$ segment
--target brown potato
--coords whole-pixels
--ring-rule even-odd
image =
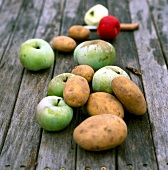
[[[77,66],[73,69],[71,73],[76,74],[74,75],[79,75],[83,77],[89,82],[91,82],[92,78],[93,78],[94,72],[93,68],[87,65],[79,65]]]
[[[73,136],[74,140],[78,145],[87,150],[94,151],[98,151],[110,149],[115,147],[121,144],[125,139],[127,135],[127,126],[125,122],[119,117],[115,115],[109,114],[100,114],[102,115],[98,115],[92,116],[86,119],[80,124],[76,127],[73,133]]]
[[[131,80],[123,76],[121,76],[114,78],[112,81],[112,88],[114,93],[119,100],[126,109],[129,112],[136,115],[141,115],[145,114],[146,110],[146,102],[144,97],[141,91],[137,85]]]
[[[90,35],[91,31],[90,33],[90,30],[82,26],[78,25],[75,25],[71,27],[70,28],[68,32],[68,35],[72,38],[78,40],[83,40],[87,39]]]
[[[90,91],[89,85],[86,79],[80,76],[76,75],[77,76],[74,76],[68,79],[64,86],[63,93],[63,97],[66,103],[70,106],[75,107],[79,107],[84,105],[87,101],[89,97]]]
[[[51,45],[54,50],[56,50],[64,52],[71,52],[75,49],[76,45],[75,39],[74,41],[72,38],[65,36],[56,36],[58,37],[54,37],[52,41]]]
[[[87,110],[89,115],[92,116],[100,114],[113,114],[118,116],[122,118],[124,117],[124,109],[122,105],[117,98],[110,94],[105,92],[97,92],[90,94],[90,95],[86,105]]]

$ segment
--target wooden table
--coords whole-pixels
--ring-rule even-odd
[[[168,4],[166,0],[131,0],[129,1],[101,0],[26,0],[0,0],[0,155],[0,170],[25,170],[29,169],[46,170],[125,170],[129,169],[134,170],[168,170],[168,72],[167,68],[168,58]],[[82,149],[76,145],[72,137],[74,128],[88,116],[83,108],[74,109],[74,116],[70,125],[62,131],[54,133],[48,132],[41,129],[35,118],[35,109],[39,101],[47,95],[47,86],[52,77],[64,72],[70,72],[75,65],[73,59],[73,53],[67,54],[55,51],[55,64],[47,70],[32,72],[24,69],[19,60],[19,49],[21,44],[28,39],[35,38],[40,38],[45,40],[50,43],[53,37],[60,35],[67,35],[68,29],[73,25],[80,25],[84,24],[84,15],[87,10],[98,3],[108,7],[110,14],[114,15],[123,23],[139,23],[139,29],[135,31],[122,31],[115,40],[110,41],[116,49],[117,57],[115,64],[125,70],[144,93],[147,103],[148,110],[146,114],[142,116],[134,116],[126,113],[124,119],[128,127],[128,135],[124,143],[113,149],[100,152],[90,152]],[[140,76],[136,75],[125,68],[128,66],[135,68],[143,74]],[[90,40],[99,38],[95,31],[91,33]]]

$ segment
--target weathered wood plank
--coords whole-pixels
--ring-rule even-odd
[[[156,155],[158,163],[158,168],[162,170],[163,169],[167,169],[168,165],[168,136],[168,123],[167,119],[168,107],[168,100],[167,102],[168,95],[167,90],[168,92],[168,72],[166,64],[164,58],[158,39],[157,34],[152,21],[148,5],[146,1],[142,0],[140,4],[138,0],[130,1],[130,5],[131,17],[133,22],[137,21],[140,23],[140,27],[139,31],[135,32],[135,38],[136,44],[138,51],[139,61],[141,69],[143,72],[142,79],[144,87],[145,94],[148,105],[148,109],[150,121],[155,148]]]
[[[75,124],[76,126],[76,115],[74,114],[73,120],[67,128],[59,132],[52,133],[45,131],[43,131],[42,136],[38,159],[37,162],[38,162],[37,169],[41,170],[42,169],[46,168],[53,169],[59,169],[63,168],[68,169],[75,169],[75,154],[76,146],[72,139],[72,129],[73,131]],[[77,10],[80,5],[80,1],[74,1],[70,0],[72,1],[66,1],[64,8],[64,10],[60,7],[58,7],[58,11],[59,9],[64,13],[63,17],[62,26],[62,31],[59,34],[66,35],[63,31],[67,31],[69,27],[72,23],[73,22],[73,18],[68,18],[76,16]],[[71,69],[73,64],[72,54],[66,54],[55,52],[56,56],[55,70],[56,74],[62,73],[65,72],[70,72]],[[57,32],[52,38],[55,36],[58,36],[59,32]],[[52,6],[52,1],[50,1],[50,5]],[[63,21],[67,18],[66,22]],[[45,8],[46,11],[49,10]],[[60,27],[60,22],[59,25]],[[56,24],[55,27],[57,26]]]
[[[125,142],[117,148],[118,150],[117,158],[118,166],[117,164],[118,169],[146,169],[144,168],[151,169],[157,169],[157,165],[154,152],[153,142],[151,136],[150,127],[148,119],[148,113],[142,116],[135,116],[128,114],[130,113],[125,112],[125,117],[124,119],[128,127],[128,135]],[[112,42],[114,45],[117,53],[117,57],[116,64],[117,65],[125,70],[129,74],[131,78],[139,87],[143,92],[143,85],[140,77],[129,72],[126,68],[126,66],[131,66],[139,70],[141,69],[138,62],[138,57],[136,45],[134,39],[133,32],[122,31],[116,39]],[[115,16],[119,19],[121,23],[131,23],[130,14],[128,3],[128,1],[117,1],[117,2],[108,0],[108,5],[110,13]]]
[[[4,0],[0,0],[0,12],[2,7],[3,6]]]
[[[78,146],[77,149],[76,168],[76,170],[86,169],[87,170],[93,169],[96,170],[111,170],[116,168],[115,161],[115,149],[111,149],[106,151],[98,152],[90,152],[83,149]],[[101,1],[89,0],[91,1],[86,1],[85,7],[85,11],[82,17],[83,19],[84,17],[85,12],[93,6],[97,4],[101,4],[107,7],[107,2],[105,1]],[[84,107],[80,109],[78,114],[80,114],[79,121],[79,123],[86,119],[88,116],[88,115],[85,108]],[[96,39],[100,39],[96,32],[92,32],[90,38],[88,38],[92,40]]]
[[[1,85],[0,83],[1,104],[1,120],[2,124],[1,128],[2,134],[0,135],[6,136],[3,146],[3,140],[1,140],[1,149],[3,147],[1,154],[0,163],[0,169],[4,169],[6,168],[14,170],[23,169],[27,166],[27,167],[34,166],[36,157],[36,152],[38,148],[39,132],[40,128],[34,128],[36,124],[34,117],[34,110],[32,101],[32,98],[36,98],[36,100],[39,100],[34,91],[44,91],[38,83],[40,81],[44,80],[42,74],[38,78],[41,80],[36,80],[33,85],[31,81],[35,76],[33,73],[29,72],[28,76],[24,78],[22,83],[21,88],[22,89],[18,95],[18,92],[22,78],[23,69],[18,58],[20,45],[26,40],[30,38],[34,35],[39,18],[41,14],[41,10],[43,6],[43,1],[33,1],[31,0],[26,2],[24,6],[20,15],[19,20],[12,38],[1,62],[2,66],[0,69]],[[14,108],[15,101],[17,96],[18,96],[18,102],[16,102],[16,107]],[[7,128],[10,130],[7,133]],[[13,109],[15,110],[13,114]]]
[[[167,23],[167,17],[166,17],[168,6],[166,0],[143,0],[140,2],[136,0],[117,2],[109,0],[105,1],[99,0],[82,1],[70,0],[58,1],[60,0],[45,0],[43,1],[29,0],[19,2],[15,0],[9,1],[4,1],[0,0],[0,39],[4,43],[0,45],[0,76],[1,80],[0,87],[0,150],[1,154],[0,159],[0,169],[9,169],[13,170],[24,169],[43,169],[66,169],[79,170],[83,169],[87,170],[92,169],[110,170],[115,169],[153,169],[167,169],[168,165],[168,124],[166,115],[168,111],[167,102],[168,79],[167,62]],[[87,113],[84,107],[78,109],[74,109],[74,117],[70,125],[65,129],[57,133],[50,133],[42,130],[35,119],[35,109],[38,102],[45,97],[48,83],[52,77],[64,72],[70,72],[74,66],[73,57],[72,53],[67,54],[55,51],[56,60],[54,65],[49,69],[35,73],[23,69],[18,59],[18,53],[20,45],[23,41],[33,37],[42,38],[51,43],[53,36],[62,35],[67,35],[68,30],[71,25],[84,23],[83,18],[85,11],[98,3],[107,6],[111,13],[119,18],[121,22],[140,22],[139,30],[132,32],[121,32],[119,36],[114,40],[110,41],[115,47],[117,54],[117,59],[115,64],[119,66],[129,73],[130,77],[140,88],[144,92],[148,106],[148,112],[143,116],[138,117],[126,114],[124,119],[128,126],[128,136],[125,142],[121,146],[107,151],[99,152],[92,152],[86,151],[76,145],[72,138],[73,130],[79,123],[88,117]],[[127,65],[131,66],[142,72],[142,77],[133,74],[126,70]],[[99,38],[96,32],[92,32],[90,39],[95,39]],[[153,12],[151,17],[149,9]],[[5,16],[8,20],[4,20]],[[3,29],[3,36],[1,33]]]
[[[7,1],[0,1],[0,33],[0,61],[3,56],[3,54],[7,46],[9,40],[11,36],[20,12],[20,8],[23,6],[24,2],[25,1],[19,1],[15,0],[11,1],[9,0],[5,0]],[[2,4],[2,8],[1,6]]]
[[[168,19],[167,14],[168,16],[168,4],[166,0],[148,0],[150,7],[151,10],[150,10],[152,14],[154,21],[155,27],[156,25],[157,32],[159,36],[160,41],[163,52],[166,59],[166,63],[168,64],[168,36],[167,32],[168,28]]]
[[[72,138],[73,130],[76,126],[78,122],[78,114],[80,113],[76,113],[76,109],[74,109],[74,116],[72,121],[69,126],[65,129],[59,132],[52,133],[45,131],[43,131],[41,142],[38,159],[38,164],[37,169],[40,170],[46,168],[46,167],[50,169],[59,169],[63,168],[68,169],[75,169],[75,161],[76,145]],[[81,23],[81,14],[83,10],[83,1],[70,0],[66,0],[63,13],[62,23],[60,31],[60,35],[67,35],[68,31],[68,30],[72,25]],[[69,53],[67,54],[55,51],[56,55],[56,62],[54,70],[53,76],[55,76],[61,73],[67,72],[71,72],[71,71],[74,66],[73,56],[72,58],[73,53]],[[58,34],[54,35],[57,36]]]
[[[38,160],[37,159],[38,164],[37,166],[37,170],[46,169],[44,168],[53,169],[75,169],[75,156],[76,146],[73,140],[72,139],[72,134],[74,127],[77,123],[76,120],[77,120],[76,116],[78,115],[74,114],[73,119],[68,127],[62,130],[63,131],[56,132],[50,133],[52,132],[43,131],[39,153]]]

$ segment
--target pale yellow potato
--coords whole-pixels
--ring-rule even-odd
[[[141,115],[145,114],[146,110],[146,102],[143,94],[137,85],[131,80],[123,76],[121,76],[114,78],[112,81],[112,88],[114,93],[119,100],[128,112],[137,115]]]
[[[82,26],[78,25],[73,25],[75,26],[71,26],[68,31],[68,36],[69,36],[74,39],[77,40],[84,40],[88,38],[89,38],[90,34],[91,34],[90,30]]]
[[[56,36],[58,37],[54,37],[52,41],[51,45],[54,50],[56,50],[64,52],[71,52],[75,49],[76,45],[76,44],[75,40],[67,36]]]
[[[90,95],[86,105],[87,111],[90,116],[92,116],[102,114],[111,114],[116,115],[122,118],[124,117],[124,109],[122,105],[117,98],[110,94],[105,92],[97,92],[90,94]]]
[[[118,116],[110,114],[100,114],[102,115],[98,115],[92,116],[86,119],[80,124],[76,127],[73,133],[73,136],[74,140],[78,145],[86,150],[93,151],[100,151],[110,149],[115,147],[123,143],[126,138],[127,134],[127,126],[125,122]]]
[[[77,66],[70,72],[76,75],[79,75],[83,77],[89,82],[91,82],[92,78],[93,78],[94,72],[93,68],[87,65],[79,65]]]
[[[84,77],[77,75],[74,76],[68,79],[64,86],[63,93],[63,97],[66,103],[70,106],[74,107],[78,107],[82,106],[86,103],[88,99],[90,94],[90,90],[89,85],[87,81]]]

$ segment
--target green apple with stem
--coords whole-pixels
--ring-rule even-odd
[[[67,105],[62,97],[54,96],[47,96],[42,99],[37,106],[36,113],[36,118],[40,126],[44,129],[48,131],[59,131],[63,129],[69,125],[73,117],[73,109],[68,105]]]
[[[43,69],[49,68],[54,62],[54,54],[53,50],[49,44],[49,43],[44,40],[35,38],[34,39],[30,39],[21,44],[20,49],[20,55],[19,57],[20,61],[25,68],[32,71],[37,71]]]
[[[48,97],[49,96],[56,96],[63,97],[63,92],[64,86],[67,81],[70,77],[75,76],[74,74],[70,73],[61,73],[63,74],[59,74],[52,79],[51,80],[48,85],[47,90]]]
[[[114,78],[118,76],[124,76],[128,78],[129,78],[129,76],[124,70],[117,66],[106,66],[104,67],[103,67],[96,71],[93,77],[92,82],[92,87],[94,92],[103,92],[112,93],[112,90],[111,83]]]

